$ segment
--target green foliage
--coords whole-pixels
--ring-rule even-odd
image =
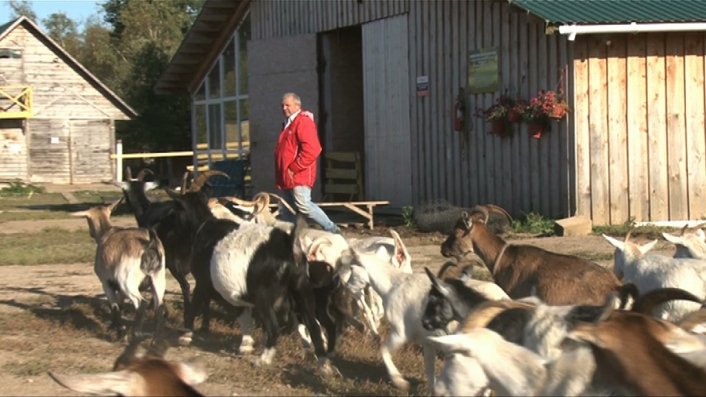
[[[37,16],[32,7],[31,3],[27,0],[10,0],[5,4],[13,11],[12,18],[15,19],[20,16],[24,16],[33,21],[37,23]]]
[[[0,197],[21,196],[30,196],[36,193],[45,193],[45,187],[38,187],[30,184],[26,184],[20,181],[10,182],[8,187],[5,187],[0,190]]]
[[[417,228],[417,225],[413,215],[415,209],[411,206],[403,206],[402,209],[402,214],[404,225],[407,227],[413,228]]]
[[[542,215],[531,212],[513,220],[512,228],[515,233],[527,233],[547,235],[552,235],[554,232],[554,220],[545,218]]]
[[[623,223],[618,225],[597,225],[592,228],[592,233],[598,235],[605,234],[612,237],[624,237],[632,229],[632,236],[643,235],[647,238],[652,239],[663,239],[662,233],[665,232],[669,233],[677,231],[679,228],[667,227],[662,227],[650,225],[642,226],[635,226],[635,217],[631,217]]]
[[[48,35],[63,48],[68,52],[74,56],[76,56],[80,53],[82,45],[80,35],[78,31],[78,23],[70,18],[63,12],[51,14],[42,20],[42,23],[46,29]]]

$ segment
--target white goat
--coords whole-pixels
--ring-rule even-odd
[[[614,272],[618,278],[623,278],[623,283],[632,283],[638,288],[640,295],[656,289],[669,287],[680,288],[693,294],[700,299],[706,299],[706,261],[690,258],[671,258],[663,255],[653,254],[644,255],[656,244],[657,240],[652,241],[641,246],[631,242],[629,232],[624,242],[605,235],[602,236],[616,248],[614,256]],[[659,306],[654,315],[659,318],[671,321],[678,321],[686,315],[699,309],[700,305],[692,302],[672,301]]]
[[[473,358],[483,370],[491,389],[499,395],[526,396],[536,395],[544,383],[547,376],[545,365],[545,360],[535,353],[524,347],[508,341],[496,332],[486,328],[475,328],[460,334],[428,337],[430,341],[440,346],[445,355],[458,353]],[[479,376],[465,380],[470,383],[469,389],[482,390],[483,377]]]
[[[428,381],[429,390],[433,392],[435,375],[435,359],[436,349],[432,346],[425,342],[426,337],[436,334],[423,328],[421,320],[427,301],[428,292],[431,287],[431,282],[425,274],[416,273],[412,274],[404,273],[388,265],[386,261],[375,254],[367,253],[359,253],[352,250],[343,256],[342,263],[346,267],[341,270],[341,278],[354,291],[360,291],[369,284],[382,299],[386,318],[391,325],[391,329],[386,340],[382,343],[381,350],[382,358],[393,383],[401,390],[408,390],[409,382],[404,379],[392,360],[393,355],[397,349],[407,342],[423,344],[425,370]]]
[[[667,233],[663,233],[663,237],[668,241],[676,245],[676,251],[674,255],[675,258],[685,258],[706,259],[706,234],[701,228],[702,224],[701,223],[690,228],[688,226],[684,226],[679,235],[674,235]]]
[[[154,310],[157,314],[157,327],[161,327],[162,315],[161,311],[166,285],[166,273],[164,249],[160,240],[152,229],[136,228],[122,228],[111,226],[110,214],[124,198],[122,198],[107,206],[97,206],[86,211],[74,212],[72,216],[81,216],[87,219],[90,234],[97,243],[94,270],[100,281],[110,306],[113,318],[113,325],[118,329],[118,337],[122,338],[125,327],[122,323],[120,308],[126,297],[131,301],[137,311],[136,325],[140,327],[144,312],[143,297],[140,288],[148,278],[153,291]]]

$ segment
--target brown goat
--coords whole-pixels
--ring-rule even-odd
[[[666,321],[655,319],[639,313],[621,311],[613,313],[613,305],[606,305],[606,310],[595,323],[578,322],[570,334],[570,338],[588,343],[591,347],[596,363],[596,381],[606,386],[619,388],[630,394],[648,396],[685,395],[706,395],[706,371],[669,350],[665,345],[678,327]]]
[[[487,210],[480,208],[474,208],[470,215],[464,211],[454,231],[441,246],[442,256],[461,259],[474,252],[480,257],[498,285],[513,299],[518,299],[531,296],[533,288],[536,289],[536,296],[549,305],[568,305],[573,304],[602,305],[610,292],[620,290],[622,285],[612,272],[595,263],[579,257],[554,253],[531,245],[509,245],[501,238],[493,233],[486,227],[485,222],[488,218]],[[482,219],[472,219],[471,215],[484,215]]]
[[[92,394],[115,395],[166,396],[204,396],[193,387],[206,380],[207,376],[203,363],[198,361],[186,362],[174,362],[165,360],[164,355],[168,346],[159,346],[155,349],[150,349],[142,356],[137,355],[137,349],[142,341],[135,339],[126,348],[123,354],[116,360],[112,372],[93,374],[67,375],[59,375],[49,371],[49,376],[60,385],[75,392]]]

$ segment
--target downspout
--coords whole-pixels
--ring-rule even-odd
[[[629,24],[595,25],[563,25],[559,26],[559,33],[563,35],[568,35],[568,41],[574,41],[577,34],[621,33],[634,33],[657,32],[676,32],[699,31],[706,31],[706,22],[690,23],[664,23],[638,24],[634,22]]]

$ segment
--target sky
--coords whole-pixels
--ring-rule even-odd
[[[56,12],[62,12],[66,13],[68,17],[79,23],[83,22],[89,16],[97,13],[99,9],[98,4],[103,3],[105,0],[32,0],[30,2],[38,18],[38,23],[49,15]],[[13,13],[8,3],[8,0],[0,0],[0,25],[9,21]]]

